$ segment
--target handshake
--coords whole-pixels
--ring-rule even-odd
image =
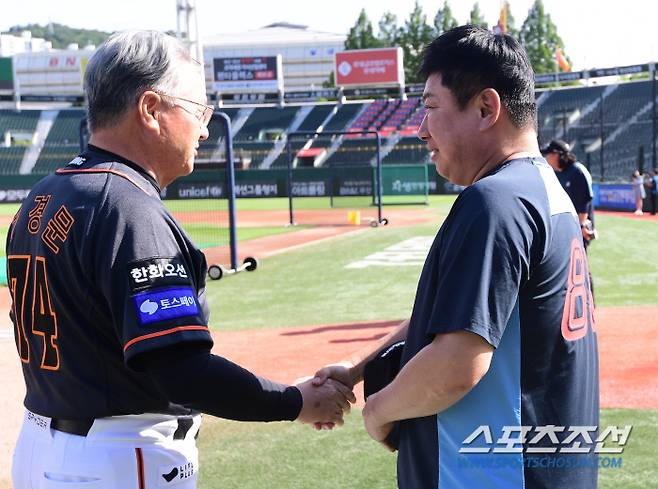
[[[352,390],[354,386],[362,378],[355,378],[352,367],[345,364],[332,364],[317,371],[314,377],[301,379],[295,384],[302,394],[303,400],[303,406],[297,420],[303,423],[312,424],[318,430],[332,428],[343,425],[343,416],[350,411],[350,404],[356,402],[356,398]],[[377,417],[371,401],[378,395],[374,392],[368,393],[368,384],[365,388],[367,401],[363,411],[364,425],[369,436],[382,445],[389,451],[397,451],[398,435],[394,422],[384,422]],[[377,386],[378,389],[384,386]]]
[[[303,401],[303,405],[297,420],[303,423],[312,424],[317,429],[331,429],[336,426],[343,426],[343,416],[350,412],[351,404],[356,402],[356,398],[353,392],[354,382],[347,367],[335,365],[320,370],[312,377],[302,378],[294,383],[301,393]]]

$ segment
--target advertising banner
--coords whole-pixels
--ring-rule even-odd
[[[249,57],[213,58],[213,87],[215,91],[232,93],[249,92],[271,93],[283,90],[283,81],[282,58],[280,54],[276,56]]]
[[[404,84],[403,52],[401,48],[395,48],[352,50],[335,53],[335,77],[337,86],[351,87],[362,86],[393,85],[399,85]]]
[[[601,208],[613,210],[635,210],[635,199],[632,185],[628,184],[593,184],[593,204],[595,208]]]

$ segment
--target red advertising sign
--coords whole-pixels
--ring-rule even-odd
[[[360,86],[383,85],[399,85],[404,83],[404,76],[402,56],[402,48],[392,48],[357,50],[339,52],[335,54],[335,73],[337,86]]]

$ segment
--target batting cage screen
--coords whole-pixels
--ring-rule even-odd
[[[318,172],[318,183],[322,190],[321,195],[329,198],[329,207],[333,209],[351,209],[363,211],[365,220],[374,225],[384,224],[388,221],[382,217],[382,182],[381,143],[378,131],[363,130],[358,132],[344,131],[302,131],[288,133],[286,147],[288,166],[288,187],[290,218],[291,225],[296,223],[294,200],[305,195],[305,186],[296,184],[293,171],[294,161],[297,160],[298,166],[314,167],[318,159],[322,160],[321,172]],[[304,145],[293,153],[292,147],[293,141],[304,138],[308,139]]]
[[[429,204],[429,177],[427,165],[416,165],[408,164],[406,165],[383,165],[382,199],[384,205],[425,205]]]

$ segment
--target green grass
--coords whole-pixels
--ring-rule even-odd
[[[596,218],[600,237],[589,248],[590,267],[593,279],[598,307],[637,305],[655,305],[658,280],[658,261],[655,256],[656,245],[658,241],[658,223],[613,216],[601,215]]]
[[[315,489],[345,487],[356,489],[395,488],[395,455],[390,454],[369,438],[363,428],[360,410],[356,409],[346,418],[345,427],[329,431],[317,432],[298,423],[240,423],[222,420],[206,416],[198,442],[201,460],[200,489],[253,489],[265,487],[293,489],[310,488]],[[610,456],[623,458],[621,468],[601,468],[599,472],[599,488],[604,489],[627,489],[655,487],[655,482],[658,478],[658,466],[654,463],[655,449],[658,444],[658,411],[648,410],[602,409],[600,427],[630,425],[634,427],[623,454]]]
[[[18,203],[14,204],[2,203],[4,204],[0,204],[0,216],[6,216],[13,217],[21,206]]]
[[[600,470],[599,480],[601,489],[643,489],[656,486],[658,478],[658,465],[655,460],[656,452],[658,445],[658,410],[603,409],[601,413],[600,427],[605,427],[610,425],[620,427],[631,424],[633,428],[626,447],[622,455],[623,459],[622,468],[618,469],[609,468]]]
[[[362,488],[366,489],[395,488],[395,455],[382,449],[363,431],[360,410],[356,409],[346,419],[345,426],[336,430],[317,432],[308,426],[297,423],[240,423],[205,417],[198,443],[201,467],[199,489],[260,489],[266,487],[278,489]]]
[[[216,282],[208,282],[207,289],[208,299],[217,315],[211,315],[211,327],[224,330],[278,327],[351,321],[402,319],[410,314],[421,265],[393,267],[372,267],[364,269],[345,269],[346,265],[387,247],[416,236],[433,236],[437,227],[424,226],[412,228],[367,228],[354,234],[303,248],[293,253],[285,253],[262,260],[257,271],[238,274]]]

